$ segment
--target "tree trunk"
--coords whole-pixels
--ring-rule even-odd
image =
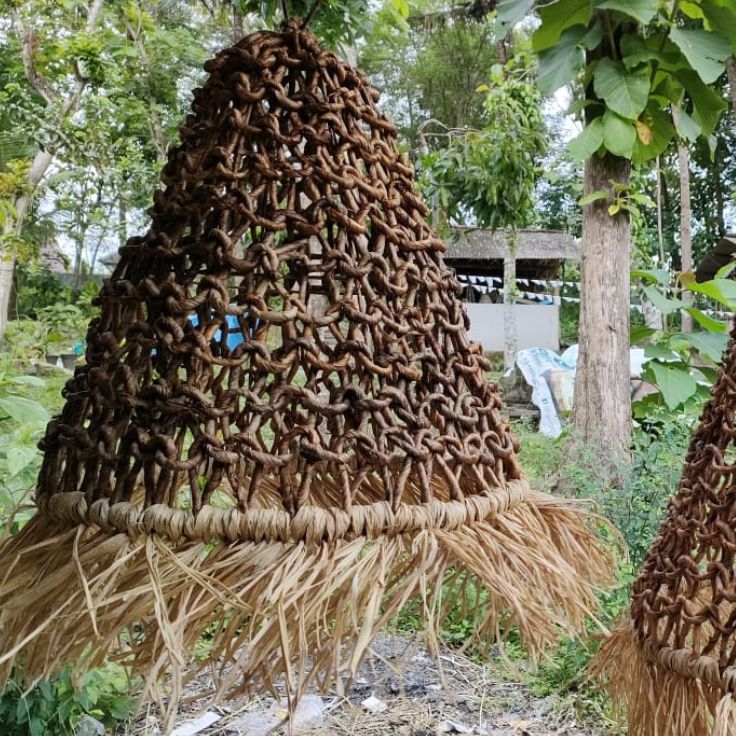
[[[736,131],[736,60],[732,57],[727,60],[726,65],[732,109],[733,118],[731,118],[735,133]]]
[[[47,83],[34,67],[33,47],[35,42],[34,31],[26,26],[19,12],[13,13],[13,23],[21,41],[21,57],[25,73],[29,83],[49,105],[62,101],[60,113],[62,120],[76,111],[88,81],[82,73],[80,61],[75,61],[75,82],[67,96],[62,100],[59,91]],[[52,154],[47,150],[40,150],[35,154],[29,169],[26,191],[17,197],[14,203],[15,211],[15,222],[12,227],[17,235],[21,234],[25,218],[30,207],[31,199],[52,162]],[[0,268],[0,344],[4,338],[14,281],[13,277],[15,262],[15,255],[11,254]],[[101,16],[104,0],[94,0],[87,8],[86,33],[92,34]]]
[[[689,164],[689,151],[686,145],[681,141],[677,142],[680,195],[680,230],[681,252],[681,273],[693,272],[692,245],[690,179]],[[686,312],[682,312],[682,332],[692,332],[693,324],[691,315]],[[689,304],[692,300],[691,292],[683,291],[682,300]]]
[[[8,322],[10,307],[10,300],[13,289],[13,283],[15,260],[14,256],[0,259],[0,336],[4,335]]]
[[[574,426],[583,442],[605,450],[611,466],[601,470],[614,474],[620,463],[628,461],[631,431],[630,373],[629,363],[630,227],[628,212],[622,211],[613,216],[608,215],[609,200],[597,200],[583,208],[581,276],[581,305],[579,329],[579,352],[574,397]],[[625,185],[629,182],[630,163],[626,160],[609,154],[602,158],[594,156],[586,161],[584,177],[584,195],[602,190],[613,196],[612,180]]]

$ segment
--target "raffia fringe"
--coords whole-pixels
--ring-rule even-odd
[[[229,542],[169,537],[140,527],[126,532],[65,522],[40,512],[19,534],[0,543],[0,689],[18,662],[27,678],[44,676],[72,662],[81,670],[98,666],[110,655],[144,678],[148,695],[169,675],[169,725],[185,679],[203,667],[213,667],[219,697],[244,690],[286,688],[290,702],[296,702],[313,679],[320,688],[342,687],[356,670],[374,635],[410,600],[419,599],[430,646],[437,644],[440,621],[449,606],[464,605],[477,623],[477,635],[491,639],[508,626],[516,625],[533,658],[539,656],[562,632],[580,632],[596,604],[595,587],[609,583],[612,562],[595,535],[596,520],[574,503],[527,490],[524,499],[500,513],[460,525],[451,524],[382,534],[315,539],[258,539]]]
[[[691,652],[642,644],[629,623],[613,631],[590,666],[592,674],[602,680],[607,686],[614,702],[628,721],[628,736],[736,736],[736,720],[732,693],[723,691],[729,687],[730,678],[723,679],[722,674],[716,674],[717,662],[705,657],[695,657]]]

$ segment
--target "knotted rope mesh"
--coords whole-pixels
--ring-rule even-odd
[[[297,697],[314,675],[326,689],[353,673],[376,631],[407,602],[418,596],[432,641],[445,607],[466,599],[479,636],[516,626],[535,655],[563,630],[579,630],[594,603],[594,585],[606,579],[611,561],[597,546],[589,520],[576,504],[532,491],[524,480],[496,387],[484,378],[489,366],[478,346],[469,343],[459,285],[442,260],[443,245],[429,229],[408,161],[398,153],[395,127],[377,110],[378,95],[364,76],[321,47],[311,33],[292,22],[281,32],[254,32],[206,64],[210,79],[194,93],[193,107],[164,169],[148,232],[123,246],[119,264],[97,298],[102,314],[89,325],[86,360],[65,388],[66,406],[46,432],[35,519],[0,551],[17,569],[0,584],[0,681],[19,656],[29,677],[81,658],[86,667],[100,662],[125,628],[124,659],[151,682],[171,671],[171,703],[176,703],[186,652],[209,640],[211,661],[222,660],[222,687],[285,687]]]
[[[631,733],[637,735],[707,736],[715,719],[717,734],[736,734],[736,721],[733,717],[732,695],[736,692],[736,476],[736,418],[736,334],[734,330],[711,396],[704,409],[699,425],[692,437],[677,494],[671,500],[663,526],[649,551],[641,571],[631,590],[630,622],[619,630],[605,647],[597,668],[611,678],[614,694],[628,706]]]

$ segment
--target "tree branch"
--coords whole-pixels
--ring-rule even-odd
[[[23,66],[26,78],[31,86],[47,103],[51,104],[58,100],[60,96],[57,90],[45,80],[35,67],[33,59],[33,51],[35,43],[35,33],[33,29],[26,26],[21,17],[20,13],[16,10],[13,14],[13,21],[16,26],[21,39],[21,54]]]
[[[83,72],[78,61],[75,61],[75,83],[74,88],[62,107],[62,114],[64,117],[75,110],[87,85],[88,81]],[[85,29],[86,34],[91,34],[94,30],[98,23],[105,0],[95,0],[89,7]]]

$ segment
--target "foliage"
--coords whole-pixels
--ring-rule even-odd
[[[17,288],[16,311],[18,317],[37,317],[40,310],[53,305],[68,302],[70,298],[70,291],[48,267],[35,260],[26,264],[21,264],[16,269]]]
[[[539,83],[543,92],[548,93],[579,78],[586,88],[585,107],[586,127],[571,143],[571,151],[582,159],[603,151],[641,163],[662,154],[675,136],[692,141],[700,136],[710,139],[726,104],[711,86],[723,72],[725,61],[733,52],[732,44],[736,43],[736,8],[726,0],[703,0],[699,3],[670,3],[663,0],[555,0],[539,9],[541,25],[534,35],[534,46],[539,55],[540,68]]]
[[[74,304],[56,303],[38,310],[39,322],[44,330],[44,343],[48,352],[73,352],[76,344],[80,342],[83,338],[88,320],[82,310]]]
[[[495,228],[527,225],[531,221],[534,208],[534,190],[538,174],[537,159],[544,153],[546,146],[538,92],[532,83],[526,79],[526,71],[517,56],[515,62],[496,70],[490,86],[484,85],[478,90],[486,93],[484,106],[488,122],[481,130],[451,134],[446,148],[425,154],[421,160],[422,173],[421,186],[428,201],[450,221],[462,224],[470,217],[481,226]]]
[[[682,275],[678,284],[670,285],[668,272],[639,270],[632,274],[643,280],[642,293],[665,317],[664,329],[639,328],[632,333],[632,341],[646,342],[645,354],[648,359],[642,376],[660,389],[659,393],[646,396],[634,404],[634,417],[646,417],[664,406],[671,412],[682,410],[697,411],[709,394],[709,388],[715,379],[716,368],[726,347],[728,324],[711,316],[704,310],[686,303],[677,293],[701,296],[732,311],[736,305],[736,282],[725,277],[727,271],[732,269],[734,265],[728,265],[712,280],[700,283],[695,282],[691,273],[688,278]],[[684,312],[690,313],[700,329],[690,332],[679,331],[677,321],[672,319]],[[662,291],[671,293],[667,297]]]
[[[0,528],[4,528],[5,523],[23,501],[34,485],[40,461],[37,445],[50,418],[50,414],[43,404],[28,395],[32,389],[44,389],[44,380],[34,375],[18,375],[8,369],[0,371],[0,523]],[[12,532],[22,524],[29,514],[25,513],[14,517]]]
[[[109,727],[114,727],[131,713],[135,699],[119,694],[127,688],[127,680],[121,671],[108,665],[106,670],[92,670],[81,681],[76,683],[68,667],[53,678],[40,681],[29,692],[12,680],[0,697],[0,721],[3,725],[3,736],[73,736],[85,715],[93,717]]]
[[[271,27],[277,27],[284,19],[284,7],[289,17],[306,18],[313,12],[313,17],[310,26],[319,38],[333,48],[342,43],[353,41],[362,29],[368,7],[366,0],[327,0],[315,5],[314,0],[292,0],[285,2],[278,0],[233,0],[231,4],[243,15],[254,14]]]
[[[360,63],[382,94],[382,106],[397,125],[402,139],[412,153],[424,146],[431,151],[444,146],[448,130],[480,129],[485,123],[484,98],[476,90],[491,77],[493,67],[500,61],[491,21],[466,16],[431,12],[437,8],[424,0],[417,0],[409,5],[388,1],[373,16],[367,30],[366,38],[360,49]]]

